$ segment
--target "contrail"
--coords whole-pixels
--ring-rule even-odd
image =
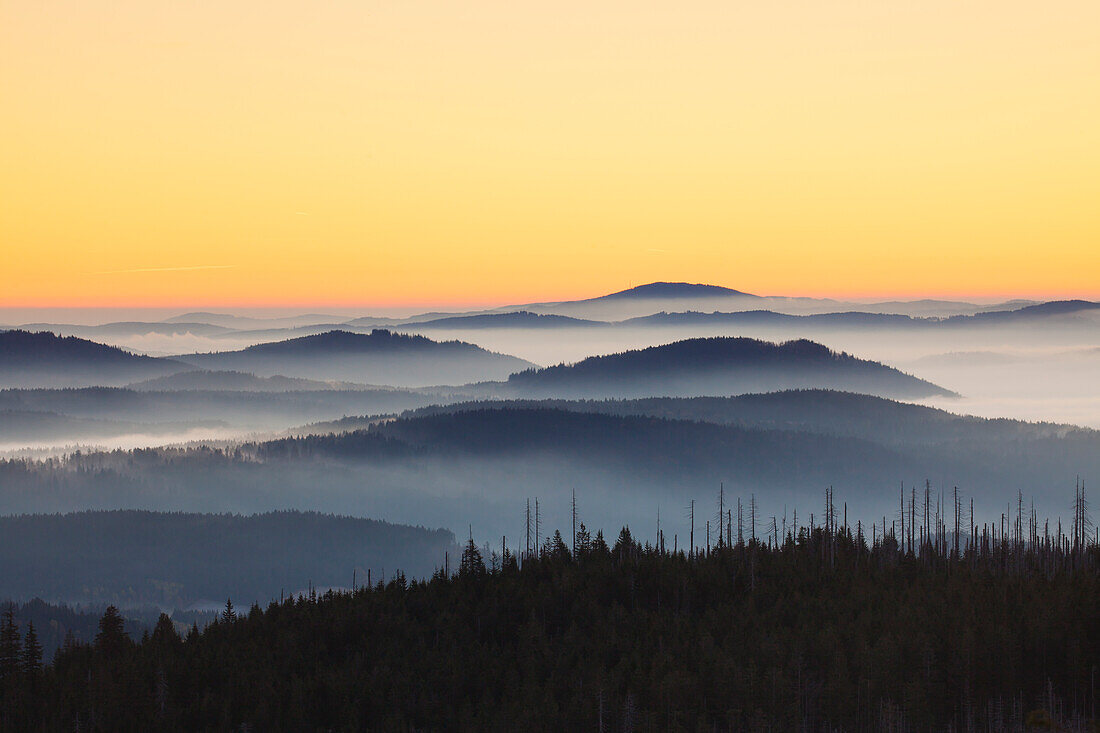
[[[196,266],[162,267],[160,268],[141,268],[94,272],[90,273],[95,275],[152,272],[185,271],[219,269],[228,269],[236,267],[235,265],[198,265]]]

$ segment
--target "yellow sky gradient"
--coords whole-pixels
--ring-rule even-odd
[[[117,0],[94,2],[2,0],[0,9],[0,306],[381,304],[518,302],[590,296],[653,280],[711,281],[763,295],[1100,297],[1100,4],[1094,0],[967,0],[751,2],[461,2],[338,0]]]

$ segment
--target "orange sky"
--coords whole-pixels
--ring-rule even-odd
[[[757,293],[842,296],[1100,296],[1100,4],[1093,0],[710,2],[503,2],[214,0],[4,1],[0,6],[0,306],[495,303],[581,298],[653,280],[713,282]]]

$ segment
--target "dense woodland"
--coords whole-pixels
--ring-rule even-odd
[[[707,550],[685,554],[676,535],[641,544],[625,528],[611,545],[579,524],[569,540],[525,536],[517,552],[503,537],[499,552],[468,543],[460,559],[419,583],[398,575],[346,593],[310,594],[244,610],[228,603],[218,622],[180,637],[166,616],[140,642],[130,639],[116,610],[109,607],[91,644],[70,643],[44,668],[34,633],[7,618],[0,627],[0,728],[16,730],[440,730],[1016,730],[1033,729],[1096,730],[1100,653],[1100,549],[1093,540],[1082,489],[1074,500],[1072,521],[1057,532],[1025,514],[960,532],[961,509],[921,518],[919,504],[905,507],[886,533],[847,523],[829,493],[821,517],[777,540],[758,532],[755,512],[718,512]]]

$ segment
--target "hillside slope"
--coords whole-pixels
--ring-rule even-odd
[[[279,375],[317,380],[337,380],[357,383],[406,387],[464,383],[502,378],[515,371],[529,367],[532,363],[510,356],[488,351],[472,344],[456,341],[434,341],[422,336],[397,334],[383,329],[376,329],[367,335],[339,330],[277,342],[260,344],[238,351],[183,355],[177,359],[204,369],[242,371],[261,376]]]
[[[882,364],[835,352],[818,343],[800,340],[779,344],[746,338],[699,338],[604,356],[590,357],[574,364],[530,370],[512,375],[507,382],[507,391],[517,396],[587,397],[704,396],[809,388],[824,388],[885,396],[909,398],[952,395],[950,391]]]
[[[66,387],[100,385],[114,386],[182,371],[187,366],[177,361],[134,354],[122,349],[73,336],[61,337],[49,332],[32,332],[21,330],[0,331],[0,387]]]

